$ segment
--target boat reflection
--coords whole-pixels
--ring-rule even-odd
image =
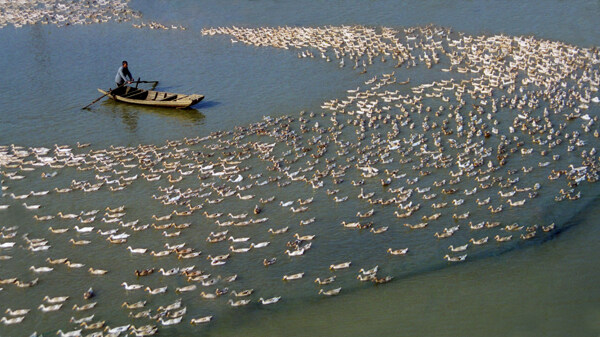
[[[116,116],[120,116],[124,124],[132,131],[136,130],[138,126],[139,113],[150,114],[175,120],[188,125],[192,124],[194,125],[203,124],[205,116],[202,112],[194,108],[176,109],[172,109],[156,107],[135,105],[118,102],[109,99],[102,102],[101,106],[104,110],[113,114]]]

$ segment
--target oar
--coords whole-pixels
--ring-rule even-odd
[[[138,81],[140,80],[133,82],[134,83],[157,83],[160,81]]]
[[[92,102],[86,106],[81,109],[86,109],[101,99],[110,94],[115,90],[125,85],[127,83],[125,82],[117,87],[117,88],[110,90]]]

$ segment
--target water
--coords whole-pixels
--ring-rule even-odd
[[[14,259],[2,264],[7,275],[29,280],[36,276],[15,261],[41,266],[45,257],[68,257],[87,266],[111,270],[105,277],[91,277],[83,270],[69,270],[64,265],[44,276],[42,285],[29,289],[5,289],[0,295],[2,303],[15,303],[13,307],[37,307],[44,295],[56,296],[68,294],[72,297],[59,313],[30,313],[25,324],[6,329],[2,336],[67,329],[73,303],[82,304],[81,293],[92,285],[98,292],[97,316],[113,326],[130,322],[124,309],[116,309],[124,299],[131,303],[148,297],[139,293],[124,293],[118,284],[125,280],[154,287],[169,284],[169,295],[150,297],[150,307],[167,304],[181,296],[190,310],[179,327],[161,328],[162,334],[252,335],[309,334],[359,335],[382,334],[430,335],[484,334],[489,335],[593,335],[598,333],[598,287],[591,281],[598,277],[594,261],[597,256],[595,186],[588,185],[578,203],[553,203],[552,194],[526,208],[525,222],[548,224],[555,221],[564,231],[531,244],[511,243],[501,249],[485,248],[466,264],[450,266],[440,259],[448,244],[466,242],[468,232],[429,247],[432,233],[408,236],[404,228],[393,227],[387,237],[338,230],[340,218],[369,209],[354,198],[339,205],[329,203],[326,196],[298,183],[281,189],[271,183],[258,191],[257,196],[278,195],[277,201],[314,196],[315,200],[309,207],[320,217],[317,224],[293,228],[287,233],[318,234],[315,250],[300,258],[282,258],[265,273],[257,255],[238,255],[215,273],[226,276],[239,271],[243,275],[232,289],[258,288],[256,298],[283,295],[283,302],[272,307],[230,308],[197,298],[200,290],[175,296],[174,288],[188,283],[160,276],[137,280],[131,275],[134,268],[187,266],[195,263],[131,256],[92,235],[50,235],[46,228],[53,223],[31,222],[31,214],[6,197],[0,204],[12,203],[8,212],[4,211],[0,225],[21,225],[19,232],[51,239],[56,249],[50,254],[34,255],[23,249],[14,250]],[[323,101],[347,96],[346,89],[364,86],[365,77],[376,75],[378,67],[361,76],[349,66],[340,69],[332,63],[297,58],[294,51],[231,44],[229,36],[203,37],[200,32],[203,27],[236,25],[254,27],[288,25],[316,26],[351,24],[403,27],[433,23],[471,34],[531,35],[586,47],[599,45],[599,36],[594,24],[599,10],[590,2],[536,4],[461,2],[442,7],[438,2],[403,3],[379,2],[366,6],[348,2],[321,2],[306,8],[293,2],[176,2],[134,2],[130,5],[152,20],[189,27],[187,31],[158,31],[133,29],[130,25],[113,23],[80,27],[31,26],[1,29],[3,81],[0,85],[0,144],[49,147],[58,144],[92,143],[92,149],[143,144],[163,145],[165,140],[207,136],[213,130],[227,130],[261,120],[262,116],[298,116],[300,111],[319,111]],[[88,111],[79,109],[99,96],[94,87],[109,88],[121,59],[128,59],[134,76],[147,80],[160,80],[159,90],[204,94],[207,99],[190,110],[179,111],[134,107],[103,100]],[[76,212],[107,206],[128,205],[125,222],[140,218],[150,224],[149,214],[164,215],[170,211],[152,200],[136,199],[141,195],[152,195],[162,183],[137,182],[122,193],[54,194],[37,215]],[[161,251],[163,243],[192,242],[206,254],[226,254],[226,244],[215,250],[203,242],[210,231],[219,230],[203,217],[194,215],[191,220],[197,231],[186,231],[183,239],[164,239],[158,231],[139,232],[127,244]],[[252,242],[274,241],[260,256],[280,255],[282,239],[266,235],[266,228],[295,224],[303,218],[269,204],[263,213],[271,219],[267,224],[236,228],[235,236],[252,236]],[[19,194],[69,185],[71,179],[88,179],[94,175],[64,168],[55,179],[41,180],[38,172],[27,174],[26,183],[9,182],[10,191]],[[326,268],[330,263],[353,261],[353,270],[337,272],[343,295],[335,298],[317,298],[313,277],[330,275]],[[374,287],[352,281],[357,269],[375,264],[397,278],[390,284]],[[406,263],[373,257],[389,245],[426,253],[406,256]],[[256,202],[236,202],[207,206],[207,212],[246,213]],[[397,75],[400,81],[409,76],[417,83],[431,81],[431,74],[421,69]],[[190,329],[188,318],[214,314],[216,320],[208,326]],[[308,273],[303,281],[273,282],[272,277],[302,271]],[[517,210],[501,213],[499,220],[510,222],[524,215]],[[90,246],[72,247],[65,242],[70,238],[93,240]],[[395,219],[388,213],[377,218],[378,225]],[[251,160],[253,174],[261,172],[262,163]],[[60,221],[56,227],[74,226],[75,221]],[[360,177],[348,174],[345,184]],[[525,186],[540,177],[528,176]],[[104,230],[112,228],[103,224],[94,225]],[[261,283],[270,284],[268,289],[259,289]],[[577,20],[561,20],[565,15]]]

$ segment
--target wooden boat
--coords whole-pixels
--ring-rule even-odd
[[[188,95],[156,91],[152,90],[146,90],[129,86],[123,86],[108,92],[102,89],[98,89],[98,91],[117,101],[134,104],[160,107],[177,108],[186,108],[199,102],[204,98],[204,96],[195,94]]]

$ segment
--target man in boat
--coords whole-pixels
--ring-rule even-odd
[[[128,64],[127,61],[123,61],[121,67],[119,68],[115,78],[115,81],[118,87],[122,85],[126,82],[129,84],[134,80],[128,68]]]

